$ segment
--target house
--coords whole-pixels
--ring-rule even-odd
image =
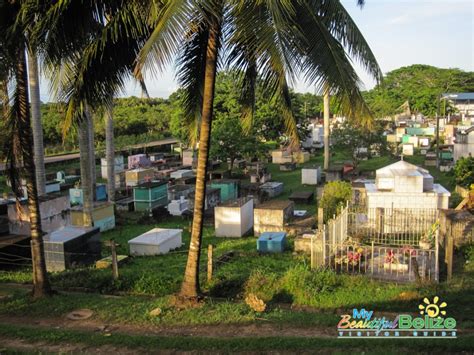
[[[454,108],[459,114],[463,120],[469,120],[474,121],[474,93],[447,93],[443,94],[442,98],[449,101]]]
[[[366,202],[369,209],[385,208],[386,209],[447,209],[450,195],[449,191],[439,184],[435,184],[433,178],[428,171],[402,160],[377,170],[375,182],[369,182],[365,183],[366,197]]]
[[[454,153],[453,157],[455,162],[462,157],[468,157],[469,155],[474,156],[474,126],[472,126],[467,129],[463,130],[458,130],[456,136],[456,140],[454,146]]]

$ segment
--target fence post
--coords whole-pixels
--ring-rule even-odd
[[[311,265],[311,269],[313,269],[315,268],[314,261],[314,233],[312,233],[311,236],[311,242],[310,249],[311,255],[310,259]]]
[[[207,273],[207,280],[209,283],[212,279],[213,269],[213,245],[211,244],[209,245],[208,246],[208,254]]]
[[[322,227],[324,224],[324,212],[323,208],[319,207],[318,210],[317,217],[318,229],[322,229]]]
[[[116,247],[120,245],[116,243],[115,242],[113,238],[106,243],[111,249],[111,262],[113,279],[117,281],[119,277],[118,264],[118,260],[116,251]]]
[[[438,282],[439,280],[439,228],[440,230],[439,225],[437,229],[436,228],[435,241],[436,245],[435,246],[435,281]]]
[[[373,276],[374,270],[374,241],[372,241],[371,244],[371,272]]]
[[[447,273],[447,281],[450,282],[452,277],[453,261],[454,243],[454,239],[452,234],[444,236],[447,240],[446,241],[446,253]]]
[[[326,234],[326,225],[323,225],[322,234],[322,253],[324,266],[326,266],[326,239],[327,241]]]

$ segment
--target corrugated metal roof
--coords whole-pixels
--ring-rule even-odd
[[[441,96],[444,98],[445,98],[456,101],[469,100],[474,100],[474,92],[472,93],[445,93]]]

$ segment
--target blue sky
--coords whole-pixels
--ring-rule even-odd
[[[356,0],[341,0],[344,5],[355,21],[371,47],[384,73],[397,68],[413,64],[426,64],[446,68],[458,68],[468,71],[474,71],[474,0],[367,0],[362,10],[356,4]],[[149,76],[145,78],[151,97],[166,97],[177,89],[172,66],[164,73],[156,77]],[[140,88],[134,83],[130,81],[123,96],[135,95],[140,97]],[[356,65],[359,75],[366,88],[371,88],[374,84],[368,75]],[[312,87],[298,81],[293,89],[300,92],[313,91]],[[42,101],[49,101],[48,83],[42,79]]]

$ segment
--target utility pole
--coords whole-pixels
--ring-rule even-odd
[[[326,83],[323,100],[324,120],[323,124],[324,132],[324,171],[328,170],[329,166],[330,152],[330,141],[329,137],[330,133],[330,104],[329,87]]]
[[[437,156],[436,165],[439,170],[440,164],[440,140],[439,133],[440,113],[440,96],[442,95],[438,95],[437,103],[436,122],[436,152]]]

